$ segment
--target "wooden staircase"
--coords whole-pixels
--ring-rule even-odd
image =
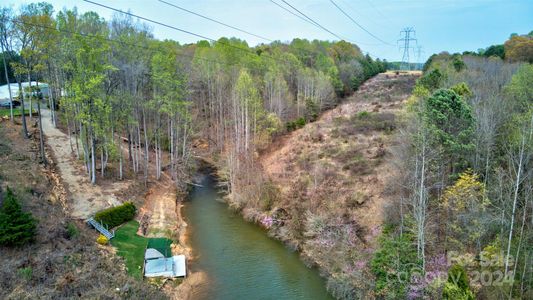
[[[87,221],[87,223],[98,231],[103,235],[109,240],[113,238],[115,236],[114,231],[110,232],[106,226],[102,223],[97,222],[94,218],[89,218]]]

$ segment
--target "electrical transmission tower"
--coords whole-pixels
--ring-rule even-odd
[[[423,48],[422,46],[417,46],[417,62],[420,66],[422,63],[421,59],[423,52],[424,54]]]
[[[411,27],[407,27],[400,31],[400,34],[404,36],[402,38],[398,40],[400,50],[403,50],[402,63],[400,69],[405,70],[409,70],[411,69],[410,60],[410,51],[414,49],[415,48],[409,44],[413,41],[417,44],[417,40],[415,37],[415,32],[414,28]]]

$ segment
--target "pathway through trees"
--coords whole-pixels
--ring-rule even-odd
[[[53,126],[50,116],[50,110],[46,109],[41,109],[43,131],[47,144],[50,148],[62,180],[68,192],[68,198],[67,203],[71,216],[84,219],[93,215],[98,211],[114,205],[118,205],[121,203],[114,194],[120,191],[126,189],[130,186],[131,181],[121,181],[110,183],[105,183],[105,186],[96,185],[92,185],[83,168],[83,164],[77,160],[69,145],[69,139],[67,135]]]

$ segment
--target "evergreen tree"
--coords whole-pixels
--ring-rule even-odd
[[[17,199],[11,190],[8,188],[4,201],[0,210],[0,245],[5,246],[21,246],[32,241],[36,233],[36,220],[32,217],[31,213],[24,213]]]

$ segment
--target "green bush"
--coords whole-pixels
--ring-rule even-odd
[[[393,226],[387,225],[384,229],[382,235],[379,239],[379,247],[370,262],[370,268],[375,277],[375,286],[374,290],[379,299],[405,299],[407,294],[409,282],[410,284],[411,275],[421,270],[421,263],[417,256],[416,248],[413,246],[415,238],[411,233],[404,232],[403,235],[395,234]]]
[[[286,128],[288,132],[293,131],[302,127],[305,126],[306,122],[305,118],[301,117],[296,120],[287,122],[286,127]]]
[[[460,82],[450,88],[452,90],[458,94],[459,95],[465,98],[469,98],[473,96],[473,92],[471,90],[465,82]]]
[[[97,213],[94,218],[95,220],[104,224],[111,228],[115,227],[133,219],[136,212],[136,208],[133,203],[127,202],[122,205],[106,209]]]
[[[32,267],[24,267],[26,268],[22,268],[18,269],[18,274],[23,278],[28,281],[33,277],[33,271]]]
[[[68,223],[66,228],[67,232],[67,235],[69,239],[71,239],[75,238],[79,235],[79,231],[77,227],[74,223]]]
[[[439,69],[435,69],[427,73],[425,73],[422,77],[418,79],[417,84],[418,85],[422,86],[431,91],[433,91],[437,89],[442,86],[442,84],[446,78],[445,74],[443,74]]]
[[[459,72],[466,68],[466,65],[460,56],[455,56],[452,63],[454,68],[457,72]]]
[[[36,224],[37,222],[30,213],[23,212],[21,206],[12,191],[8,188],[2,207],[0,207],[0,245],[7,246],[21,246],[33,240],[36,233]]]
[[[464,268],[459,265],[453,265],[448,272],[448,277],[447,281],[444,286],[442,295],[443,299],[456,300],[473,300],[474,296],[472,292],[469,287],[468,278]]]
[[[366,111],[362,111],[357,114],[357,115],[359,119],[363,119],[369,117],[370,113]]]

